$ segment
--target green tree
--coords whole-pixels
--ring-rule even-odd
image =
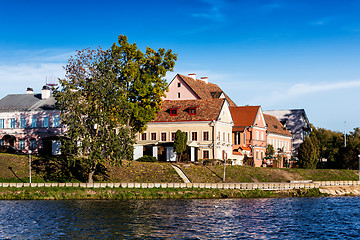
[[[187,143],[187,137],[186,133],[181,131],[182,130],[177,130],[175,134],[174,145],[174,150],[177,154],[177,161],[181,161],[182,157],[182,154],[186,151]]]
[[[89,183],[93,182],[93,176],[99,164],[106,162],[114,164],[121,164],[122,159],[132,159],[134,136],[136,132],[141,132],[145,129],[148,122],[154,119],[161,106],[162,98],[165,94],[166,84],[164,78],[167,71],[172,71],[177,57],[171,50],[159,49],[157,52],[148,47],[143,54],[137,47],[135,43],[129,44],[126,36],[121,35],[118,40],[118,44],[114,43],[111,49],[107,50],[98,49],[94,50],[87,49],[77,52],[76,56],[70,58],[65,68],[66,74],[65,79],[59,79],[60,86],[54,92],[58,107],[61,111],[61,119],[66,128],[66,135],[67,139],[62,146],[62,150],[71,161],[80,160],[85,167]]]
[[[305,137],[304,141],[300,146],[298,151],[298,155],[300,167],[305,168],[313,169],[316,168],[319,158],[319,144],[317,138],[311,133],[310,135]]]
[[[339,156],[338,160],[339,166],[340,168],[351,169],[359,169],[358,156],[360,153],[360,128],[355,128],[353,132],[350,132],[350,133],[347,138],[347,143],[346,147],[342,147],[339,152]]]
[[[273,145],[269,144],[266,146],[266,150],[265,155],[267,157],[274,157],[275,151]]]

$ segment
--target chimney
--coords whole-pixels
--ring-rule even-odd
[[[187,77],[191,77],[195,82],[196,80],[196,74],[194,73],[192,73],[187,75],[189,76]]]
[[[41,97],[42,99],[46,99],[50,97],[51,93],[50,87],[45,85],[44,85],[41,92]]]
[[[201,77],[201,80],[205,82],[207,85],[208,81],[208,77]]]
[[[28,87],[26,91],[26,94],[34,94],[34,92],[32,88]]]

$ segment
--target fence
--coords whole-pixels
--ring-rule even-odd
[[[300,182],[286,183],[288,182],[276,183],[91,183],[93,184],[85,183],[18,183],[0,183],[0,187],[71,187],[94,188],[201,188],[224,189],[232,189],[253,190],[257,189],[262,190],[280,190],[303,189],[318,188],[322,186],[339,186],[360,185],[360,181],[324,181],[304,182],[298,181]]]

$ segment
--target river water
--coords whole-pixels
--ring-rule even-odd
[[[319,198],[235,199],[159,200],[110,200],[106,201],[84,200],[50,201],[0,201],[0,239],[360,239],[360,197],[335,197],[333,198]]]

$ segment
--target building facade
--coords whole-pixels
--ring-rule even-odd
[[[264,117],[260,106],[244,106],[240,107],[230,107],[231,114],[234,124],[232,132],[233,144],[233,151],[242,153],[242,158],[240,154],[239,160],[243,160],[246,155],[251,160],[248,164],[253,166],[258,167],[262,166],[262,162],[265,157],[267,138],[266,131],[267,129]]]
[[[293,167],[293,161],[291,160],[292,156],[292,135],[281,123],[276,117],[266,114],[264,114],[265,121],[267,126],[267,145],[272,145],[274,149],[274,156],[272,156],[268,159],[266,161],[267,166],[271,166],[280,168],[287,167]]]
[[[265,114],[271,115],[277,118],[286,128],[291,133],[293,137],[292,148],[292,154],[293,156],[297,156],[298,149],[300,145],[304,140],[305,136],[309,135],[311,130],[311,125],[308,119],[304,109],[293,109],[291,110],[283,110],[269,111],[265,111]]]
[[[181,130],[187,134],[187,141],[188,149],[185,155],[185,160],[190,161],[196,161],[200,159],[232,159],[232,144],[231,133],[233,124],[229,108],[229,104],[226,99],[200,99],[198,100],[180,100],[172,101],[168,100],[164,101],[161,109],[154,121],[148,123],[146,131],[137,135],[137,143],[135,146],[135,151],[134,158],[136,159],[144,155],[151,155],[163,161],[176,161],[176,155],[173,150],[173,144],[177,130]]]
[[[60,111],[55,108],[55,100],[51,95],[51,91],[48,86],[44,86],[40,94],[35,94],[31,88],[27,89],[26,94],[11,94],[6,96],[0,100],[0,145],[5,145],[13,147],[23,153],[28,153],[30,149],[33,153],[60,154],[60,145],[59,136],[63,134],[63,129],[60,122]]]

